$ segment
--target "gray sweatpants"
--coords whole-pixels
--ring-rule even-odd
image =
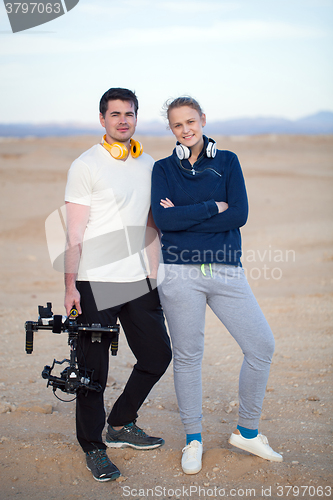
[[[198,433],[202,431],[202,397],[201,366],[204,348],[205,311],[207,303],[240,346],[244,355],[239,381],[239,425],[251,429],[258,429],[260,416],[274,348],[274,336],[253,294],[241,267],[218,264],[205,265],[203,269],[206,275],[202,273],[201,265],[191,265],[161,264],[158,273],[159,292],[161,301],[168,324],[173,348],[174,380],[180,415],[187,434]]]

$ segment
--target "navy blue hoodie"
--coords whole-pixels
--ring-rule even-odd
[[[162,245],[163,259],[165,263],[182,264],[223,263],[237,266],[241,264],[241,237],[239,228],[245,224],[248,216],[248,203],[244,179],[237,156],[232,152],[218,150],[215,158],[207,158],[204,153],[208,140],[204,135],[204,147],[193,167],[188,160],[179,160],[175,148],[172,155],[155,163],[152,175],[152,210],[155,223],[162,233]],[[219,213],[215,201],[225,201],[229,207],[226,211]],[[163,208],[160,204],[160,199],[169,198],[175,206],[170,208]]]

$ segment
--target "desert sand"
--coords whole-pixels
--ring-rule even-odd
[[[182,499],[233,498],[328,498],[332,496],[332,291],[333,248],[332,244],[333,138],[328,136],[266,136],[217,138],[219,148],[232,150],[238,155],[244,172],[250,204],[249,220],[242,230],[244,255],[243,264],[254,292],[274,332],[276,345],[259,431],[267,436],[272,447],[284,456],[283,463],[269,462],[232,447],[227,440],[237,424],[238,402],[238,376],[242,360],[241,350],[211,311],[207,309],[205,354],[203,363],[204,427],[204,455],[202,472],[188,477],[181,472],[180,461],[184,437],[173,386],[172,364],[144,403],[137,423],[149,433],[164,437],[166,444],[154,451],[107,450],[123,474],[117,482],[97,483],[85,466],[85,458],[75,438],[75,402],[59,402],[40,375],[43,367],[68,356],[67,336],[41,330],[35,334],[34,351],[30,356],[25,353],[25,320],[37,321],[37,306],[52,302],[54,314],[63,314],[63,276],[52,268],[47,249],[44,226],[47,216],[62,206],[67,171],[72,161],[85,150],[99,141],[100,137],[86,137],[7,139],[0,140],[1,182],[1,266],[0,307],[1,311],[0,432],[1,478],[0,499],[63,499],[116,500],[124,498]],[[122,334],[118,356],[110,358],[109,378],[105,396],[106,408],[110,408],[127,380],[134,360]],[[146,151],[157,159],[169,154],[175,144],[172,138],[139,137]]]

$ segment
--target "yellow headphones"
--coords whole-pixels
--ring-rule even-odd
[[[128,154],[128,150],[126,146],[121,143],[115,142],[110,145],[110,144],[106,142],[106,133],[103,137],[103,141],[102,146],[110,153],[113,158],[122,160],[126,158]],[[132,139],[130,140],[131,150],[131,156],[134,158],[138,158],[142,154],[143,150],[142,144],[138,141]]]

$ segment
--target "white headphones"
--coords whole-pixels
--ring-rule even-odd
[[[176,146],[176,153],[179,159],[181,160],[185,159],[189,159],[191,155],[191,149],[177,141]],[[215,141],[209,137],[207,146],[205,152],[206,157],[210,158],[214,158],[216,156],[216,152],[217,150]]]

